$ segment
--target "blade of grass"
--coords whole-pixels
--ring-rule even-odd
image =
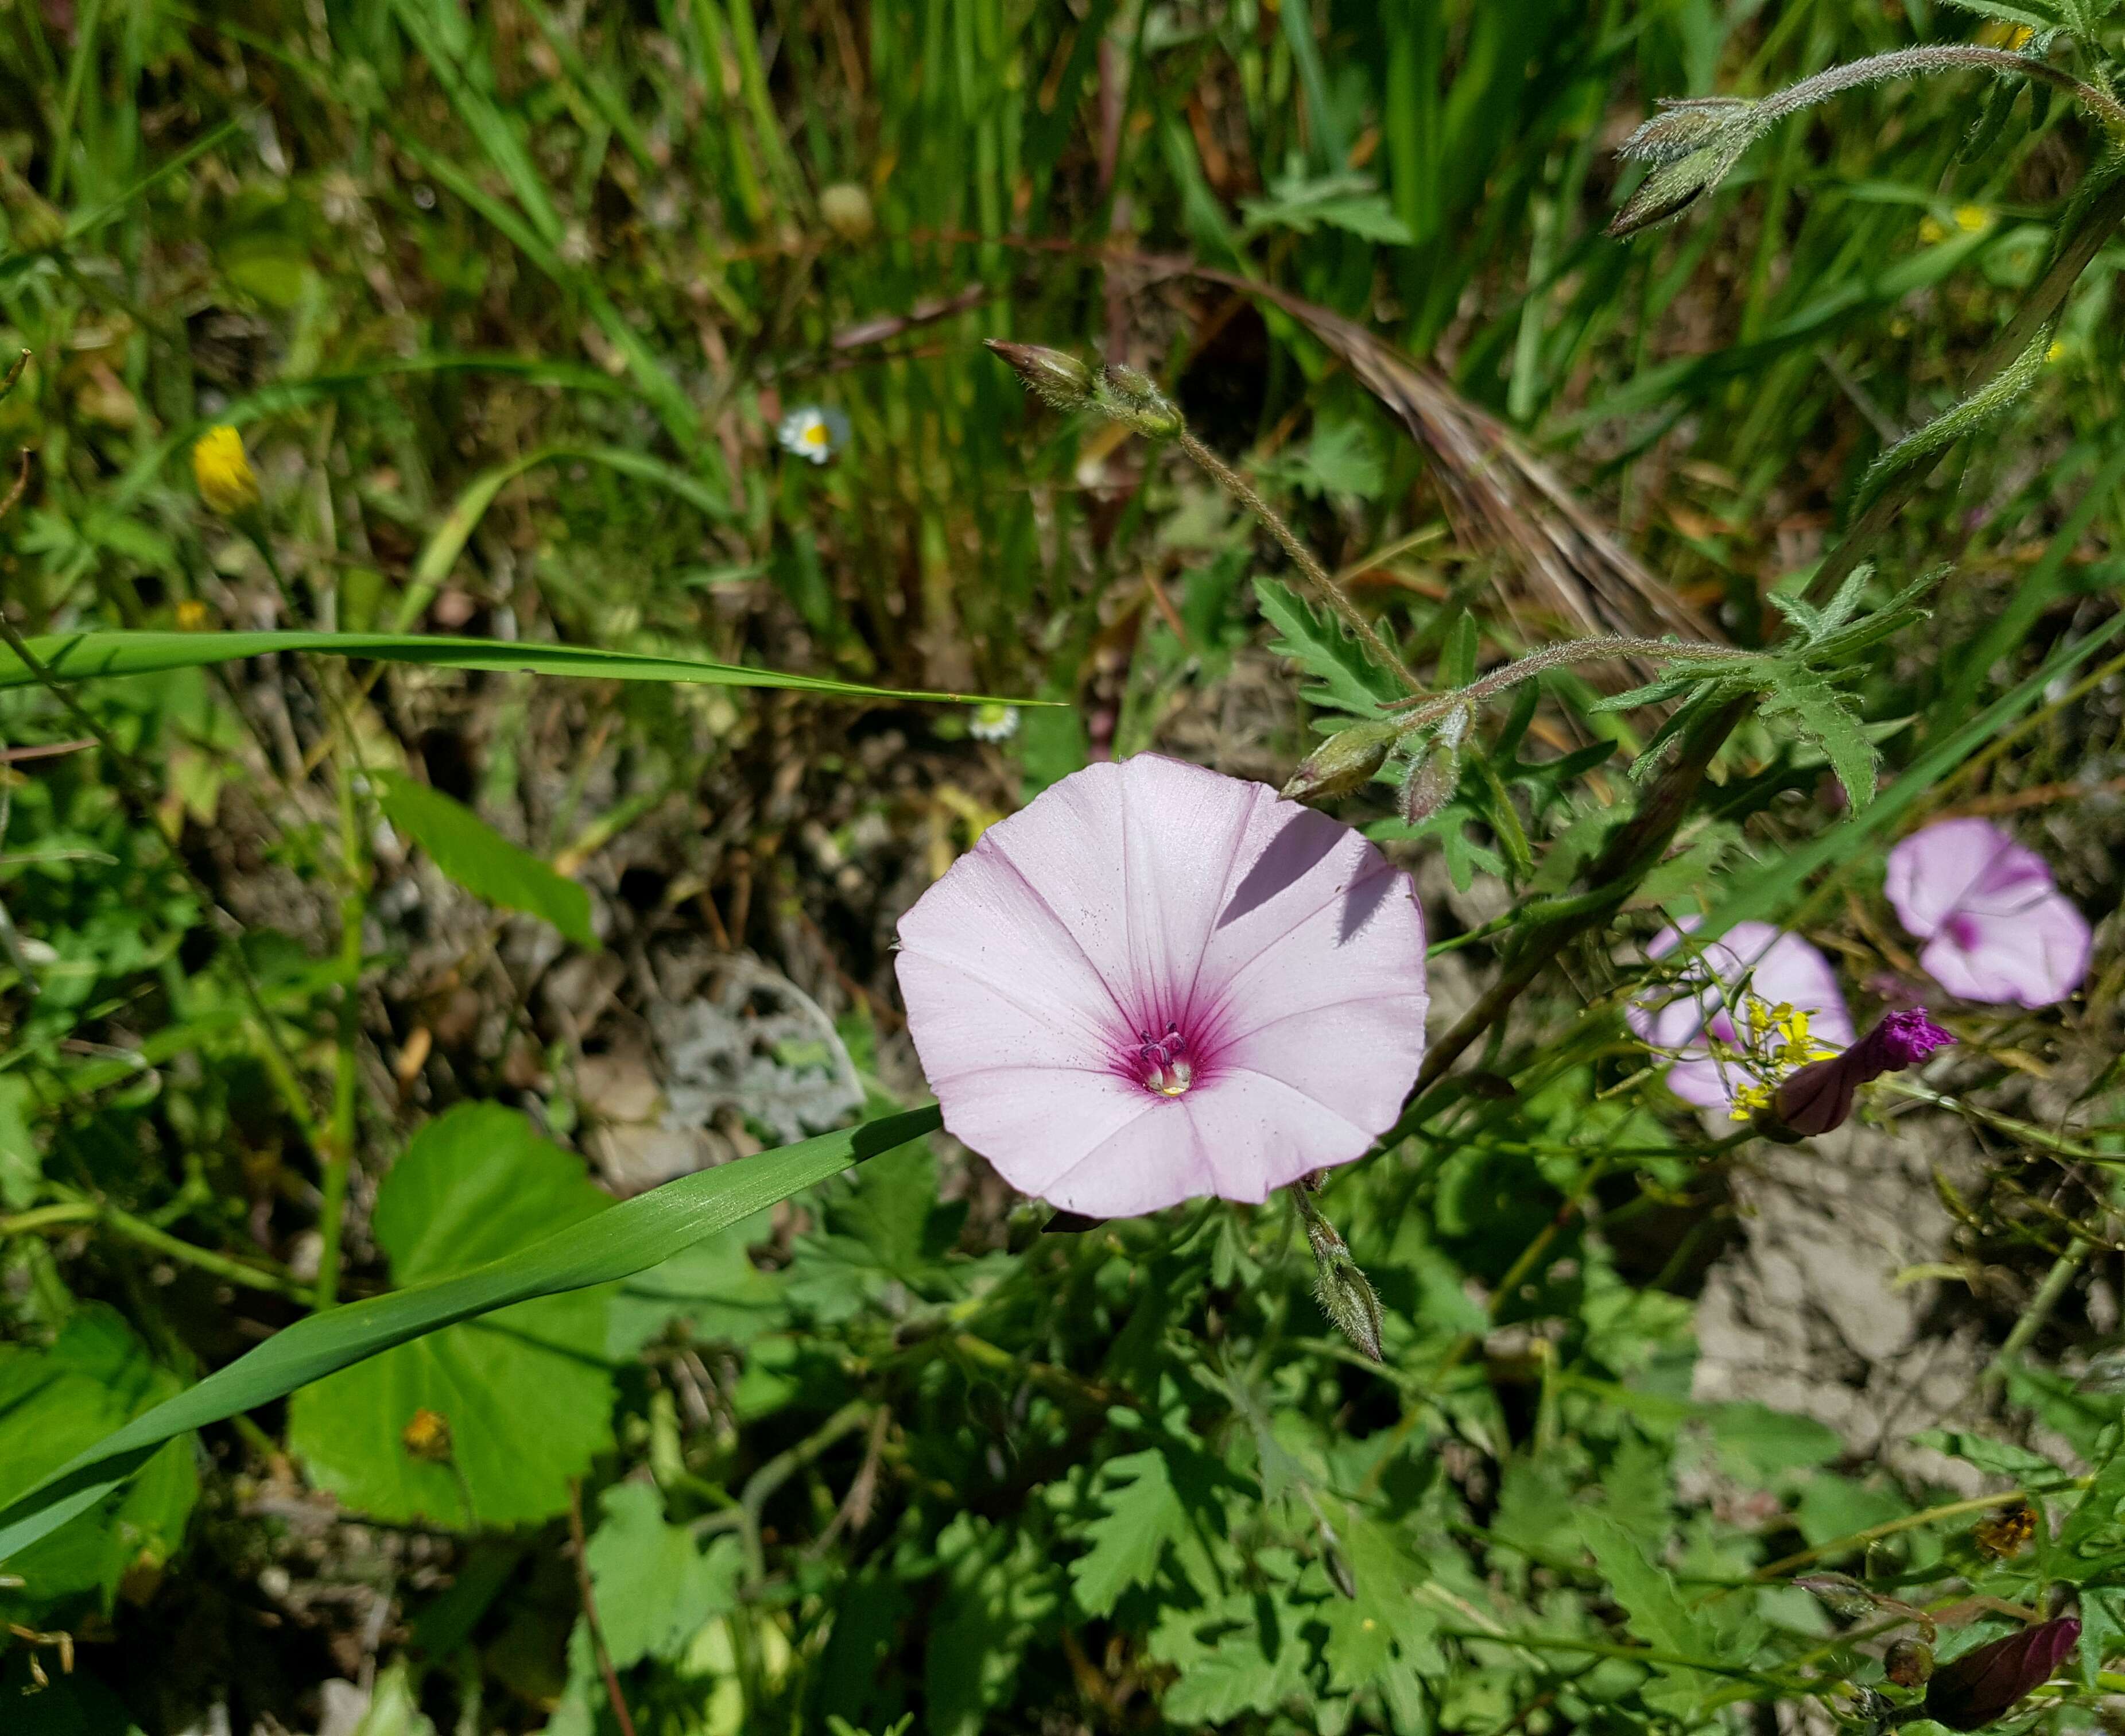
[[[863,1161],[918,1139],[942,1125],[934,1105],[769,1151],[664,1184],[523,1250],[458,1276],[373,1297],[299,1320],[256,1348],[85,1450],[31,1489],[15,1493],[0,1513],[0,1561],[18,1553],[116,1489],[169,1439],[272,1402],[319,1378],[434,1331],[521,1301],[611,1282],[647,1270],[690,1244]]]
[[[480,474],[462,493],[419,557],[393,624],[394,631],[407,632],[420,620],[453,568],[469,537],[506,484],[540,464],[563,459],[596,463],[667,488],[712,518],[728,519],[733,511],[728,497],[696,478],[645,455],[620,447],[554,446],[544,448]]]
[[[908,702],[1048,704],[1042,701],[1000,701],[984,696],[898,691],[831,679],[703,661],[568,645],[529,644],[417,634],[278,631],[201,633],[120,630],[49,634],[28,642],[32,654],[60,682],[149,673],[287,652],[304,652],[448,668],[603,679],[786,689],[841,697]],[[0,650],[0,691],[38,685],[39,676],[12,651]]]

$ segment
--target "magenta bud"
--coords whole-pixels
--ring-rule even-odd
[[[2027,1695],[2046,1682],[2076,1644],[2081,1627],[2077,1618],[2068,1616],[2037,1624],[1964,1653],[1937,1668],[1929,1683],[1924,1708],[1925,1715],[1956,1731],[1975,1731],[2005,1715]]]
[[[1836,1055],[1800,1068],[1778,1086],[1767,1118],[1776,1129],[1805,1138],[1826,1133],[1842,1125],[1850,1116],[1858,1087],[1887,1073],[1915,1066],[1937,1050],[1956,1041],[1921,1008],[1889,1013],[1857,1042]]]

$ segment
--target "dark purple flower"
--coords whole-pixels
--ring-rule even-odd
[[[2081,1628],[2078,1618],[2066,1616],[2034,1625],[1977,1648],[1938,1667],[1929,1684],[1924,1707],[1925,1715],[1956,1731],[1974,1731],[2005,1715],[2024,1696],[2046,1682],[2076,1646]]]
[[[1891,1012],[1855,1044],[1837,1054],[1798,1068],[1774,1089],[1770,1113],[1783,1127],[1803,1136],[1819,1135],[1842,1125],[1852,1111],[1857,1087],[1888,1073],[1915,1066],[1935,1050],[1956,1041],[1922,1009]]]

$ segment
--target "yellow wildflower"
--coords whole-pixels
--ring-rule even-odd
[[[257,480],[245,451],[241,436],[235,427],[224,424],[212,428],[196,444],[192,453],[195,479],[202,498],[210,509],[223,517],[233,518],[257,509],[262,499]]]
[[[1922,219],[1919,229],[1919,236],[1922,244],[1930,246],[1938,244],[1947,238],[1948,229],[1934,217],[1929,215]]]
[[[2047,362],[2055,363],[2060,361],[2066,353],[2065,346],[2061,342],[2055,340],[2047,347],[2046,359]]]
[[[175,611],[177,627],[182,631],[197,631],[204,630],[209,624],[210,612],[207,604],[199,599],[188,598],[179,601]]]
[[[1733,1092],[1730,1112],[1731,1119],[1737,1123],[1751,1120],[1760,1111],[1768,1109],[1771,1102],[1771,1092],[1768,1087],[1760,1083],[1750,1083],[1737,1086]]]
[[[1977,234],[1988,227],[1991,220],[1990,213],[1981,206],[1967,203],[1957,206],[1953,214],[1957,226],[1966,234]]]

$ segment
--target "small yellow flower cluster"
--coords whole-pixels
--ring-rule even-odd
[[[224,424],[212,428],[195,446],[192,455],[195,479],[203,500],[212,511],[225,517],[235,518],[258,508],[262,498],[257,481],[237,428]]]
[[[1746,1121],[1770,1105],[1774,1087],[1793,1071],[1837,1053],[1812,1036],[1810,1012],[1784,1002],[1774,1007],[1754,993],[1746,993],[1742,998],[1743,1027],[1750,1035],[1746,1052],[1719,1042],[1712,1045],[1714,1054],[1746,1068],[1755,1078],[1733,1089],[1731,1114],[1734,1121]]]

